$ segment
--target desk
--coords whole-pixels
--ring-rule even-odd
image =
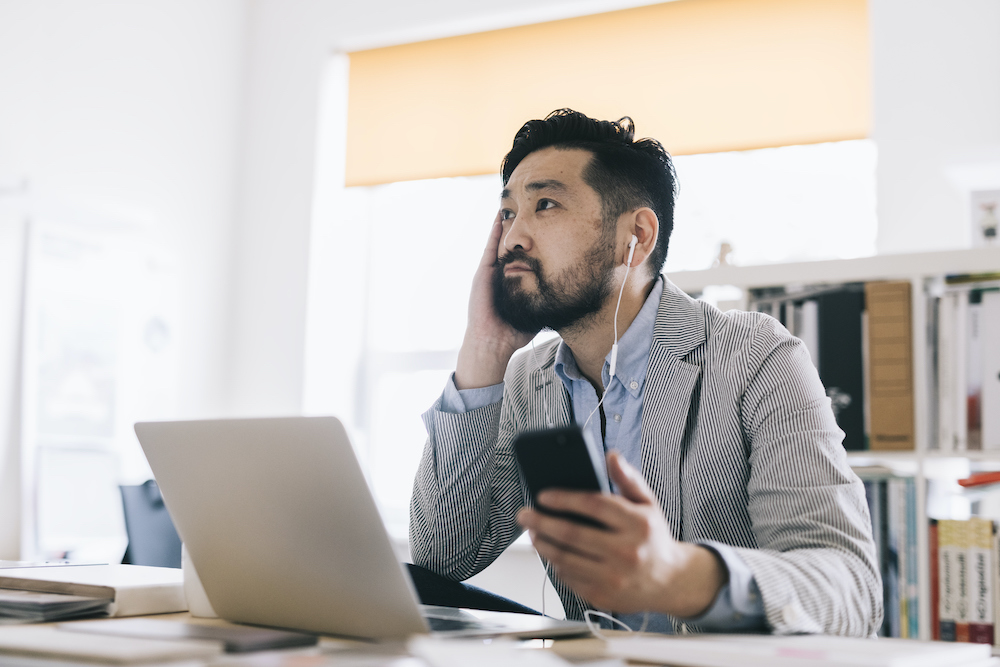
[[[313,647],[232,654],[223,654],[208,659],[164,664],[191,667],[197,665],[217,667],[241,666],[254,667],[337,667],[343,665],[371,667],[381,666],[400,667],[425,667],[428,663],[412,656],[404,643],[373,643],[336,637],[321,637],[319,644]],[[464,643],[478,654],[475,660],[463,661],[459,664],[478,664],[483,667],[490,662],[488,652],[498,658],[505,652],[518,651],[538,652],[539,667],[555,664],[564,664],[556,656],[561,654],[577,662],[601,658],[603,642],[595,639],[561,640],[554,646],[552,641],[506,642],[497,641],[490,645],[472,640],[460,640],[449,643],[448,651]],[[130,617],[167,622],[182,622],[219,627],[234,625],[220,619],[193,618],[187,612],[136,617]],[[73,661],[59,661],[15,657],[0,654],[0,665],[6,665],[12,661],[20,667],[55,667],[63,665],[78,667],[81,663]],[[98,636],[111,642],[122,638],[86,633],[57,632],[58,635],[75,635],[92,640]],[[440,650],[439,640],[432,640],[432,644],[424,646],[426,650]],[[82,619],[63,623],[86,622],[95,623],[93,619]],[[535,662],[535,660],[521,660],[519,655],[513,662]],[[108,619],[109,624],[129,619]],[[132,642],[151,641],[131,638]],[[110,661],[89,664],[114,664]],[[526,653],[522,655],[526,659],[530,656]],[[507,665],[511,660],[502,660]]]

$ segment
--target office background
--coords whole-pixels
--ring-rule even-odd
[[[615,10],[647,3],[614,0],[474,2],[451,0],[365,2],[252,0],[107,2],[0,0],[0,206],[15,201],[67,202],[71,208],[139,222],[155,245],[168,249],[176,279],[175,352],[170,405],[163,418],[296,414],[317,409],[309,404],[309,314],[311,253],[316,252],[316,211],[329,204],[315,184],[323,169],[324,119],[337,112],[324,97],[342,74],[331,54]],[[874,251],[892,253],[968,247],[968,190],[1000,187],[1000,3],[995,0],[868,0],[872,142],[878,152],[874,185],[877,216]],[[0,226],[0,558],[18,558],[21,538],[20,435],[21,323],[24,233],[20,227]]]

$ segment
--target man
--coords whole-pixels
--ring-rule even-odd
[[[882,592],[863,487],[849,467],[829,402],[804,345],[773,319],[758,313],[723,312],[688,297],[660,275],[672,229],[675,182],[670,157],[655,140],[635,141],[631,120],[597,121],[567,109],[524,124],[504,162],[501,207],[473,282],[467,329],[454,374],[439,401],[423,416],[429,435],[415,483],[409,525],[414,562],[452,580],[463,580],[487,567],[524,529],[528,531],[570,618],[581,618],[588,608],[611,612],[629,626],[669,632],[684,624],[705,630],[872,635],[882,622]],[[539,506],[587,516],[607,526],[602,530],[530,509],[511,445],[519,431],[573,423],[585,426],[594,443],[602,443],[614,495],[553,490],[538,495]],[[561,337],[513,358],[543,327],[555,330]],[[610,374],[613,342],[618,346],[614,378]]]

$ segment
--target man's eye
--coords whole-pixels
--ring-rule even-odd
[[[508,209],[501,210],[501,220],[506,221],[511,219],[515,216],[514,212]]]
[[[548,199],[542,199],[538,201],[537,210],[545,210],[556,207],[556,203],[552,200]]]

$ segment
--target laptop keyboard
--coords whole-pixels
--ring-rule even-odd
[[[477,621],[470,621],[455,619],[450,619],[434,617],[425,617],[432,631],[442,632],[475,629],[482,627],[483,624]]]

